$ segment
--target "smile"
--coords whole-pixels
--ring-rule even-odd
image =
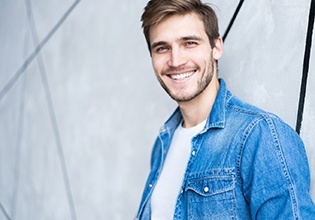
[[[182,80],[190,77],[196,72],[195,71],[191,72],[178,74],[169,75],[169,77],[175,80]]]

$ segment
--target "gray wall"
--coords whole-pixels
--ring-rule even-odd
[[[59,0],[50,1],[30,0],[2,1],[0,5],[0,170],[0,220],[14,219],[21,220],[29,219],[38,220],[132,219],[136,213],[145,181],[149,170],[149,160],[151,148],[159,128],[176,106],[161,89],[155,78],[141,28],[140,16],[147,0],[93,0],[89,1]],[[245,1],[225,42],[225,51],[220,63],[220,76],[225,78],[230,88],[234,94],[265,109],[276,113],[295,128],[302,73],[310,0]],[[315,200],[315,126],[315,94],[315,49],[313,44],[301,136],[305,142],[312,172],[312,195]],[[224,34],[239,2],[235,0],[219,1],[210,1],[216,8],[220,21],[220,31]]]

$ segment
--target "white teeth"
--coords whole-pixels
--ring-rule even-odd
[[[171,78],[177,80],[179,80],[187,78],[194,74],[194,72],[190,72],[192,73],[186,73],[175,75],[170,75]]]

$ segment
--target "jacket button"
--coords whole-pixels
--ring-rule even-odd
[[[192,153],[192,156],[195,156],[196,152],[194,151],[192,151],[191,155]]]
[[[166,132],[166,127],[164,126],[160,128],[160,133],[162,133]]]
[[[152,188],[154,186],[151,184],[149,184],[149,188]]]
[[[209,192],[209,188],[207,187],[205,187],[204,190],[204,192],[207,192],[205,193]]]

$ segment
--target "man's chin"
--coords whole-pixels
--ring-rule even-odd
[[[169,93],[169,96],[175,101],[179,103],[188,102],[194,99],[197,95],[193,94],[195,95],[180,95],[182,96],[176,95],[178,96]]]

